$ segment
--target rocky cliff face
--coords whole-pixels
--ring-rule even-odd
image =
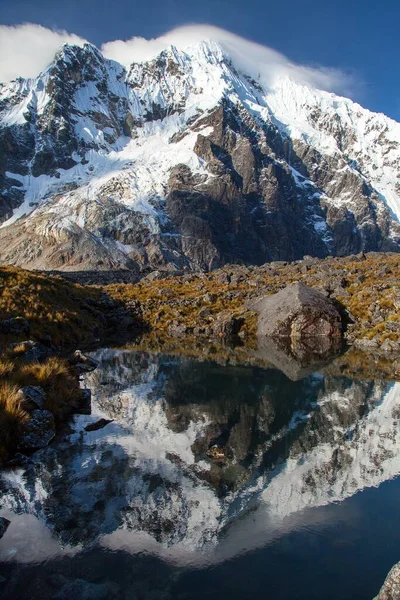
[[[34,80],[19,80],[0,88],[0,261],[35,268],[72,270],[126,268],[141,271],[152,269],[212,269],[229,262],[260,264],[270,260],[293,260],[307,254],[321,257],[331,254],[343,255],[366,250],[398,250],[400,241],[400,125],[382,115],[373,114],[349,100],[281,78],[268,89],[236,69],[228,55],[215,42],[203,42],[185,51],[170,47],[148,63],[133,63],[129,69],[107,59],[89,43],[82,48],[65,45],[45,72]]]

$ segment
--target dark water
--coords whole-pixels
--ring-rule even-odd
[[[84,385],[92,389],[92,416],[76,416],[72,431],[50,447],[35,454],[25,467],[2,474],[0,513],[12,522],[0,544],[0,597],[7,599],[159,599],[204,600],[270,598],[275,600],[352,599],[373,599],[392,565],[400,559],[400,478],[400,386],[389,382],[355,380],[301,371],[293,380],[277,369],[231,366],[132,351],[101,350],[94,355],[101,361],[100,368],[85,377]],[[97,431],[85,432],[84,427],[103,417],[114,421]]]

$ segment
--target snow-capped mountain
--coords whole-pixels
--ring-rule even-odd
[[[371,113],[350,100],[296,82],[286,74],[267,85],[241,72],[218,43],[207,40],[182,50],[171,45],[150,61],[132,64],[128,69],[104,57],[96,47],[64,45],[50,66],[35,79],[20,79],[0,87],[0,261],[35,268],[54,268],[67,270],[124,268],[211,269],[230,261],[260,264],[272,259],[295,259],[307,255],[349,254],[363,250],[400,250],[400,125],[383,115]]]

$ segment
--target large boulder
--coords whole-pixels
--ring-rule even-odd
[[[280,338],[338,337],[342,335],[342,320],[339,312],[334,303],[320,292],[301,283],[297,282],[290,285],[274,295],[261,298],[252,303],[251,308],[259,313],[257,335]]]

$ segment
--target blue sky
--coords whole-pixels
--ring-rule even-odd
[[[267,0],[202,0],[197,2],[177,0],[67,0],[61,3],[50,0],[0,0],[0,20],[5,26],[27,22],[37,23],[50,28],[64,29],[88,39],[97,45],[116,39],[127,39],[133,36],[156,37],[175,27],[190,23],[205,23],[218,26],[254,41],[265,44],[283,53],[295,62],[341,68],[353,74],[362,82],[354,98],[369,109],[383,112],[400,121],[400,2],[395,0],[374,1],[370,0],[286,0],[275,2]]]

